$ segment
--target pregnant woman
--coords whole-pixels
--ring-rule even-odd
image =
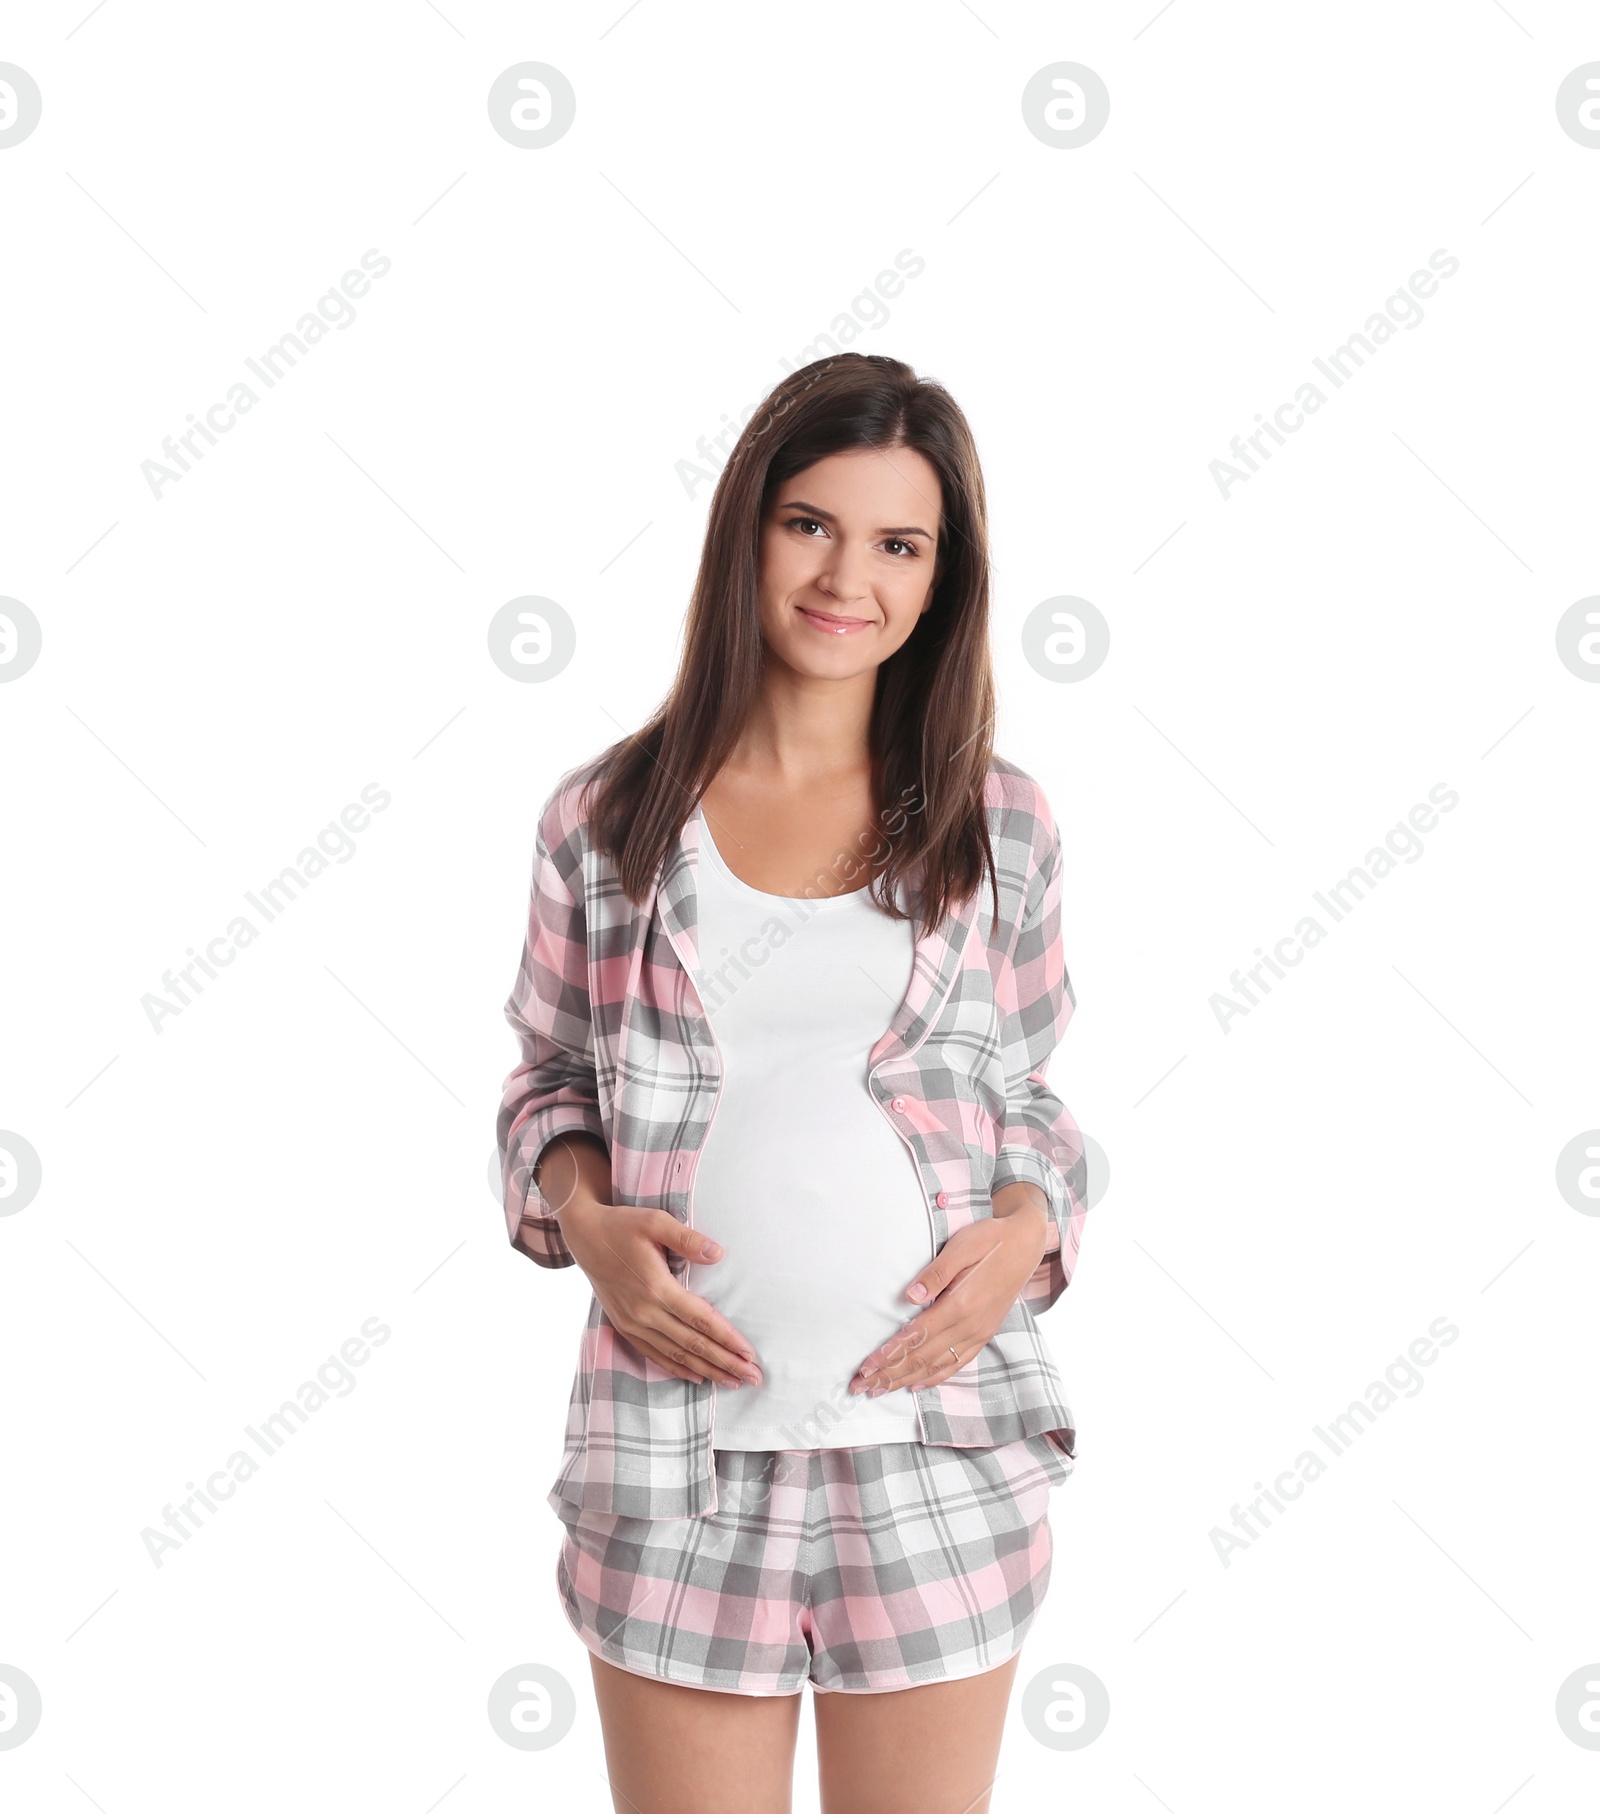
[[[589,1651],[616,1809],[645,1814],[786,1814],[801,1693],[812,1683],[824,1814],[984,1814],[1020,1648],[1051,1576],[1049,1498],[1074,1467],[1073,1417],[1035,1319],[1070,1282],[1084,1215],[1083,1139],[1043,1072],[1073,1010],[1060,942],[1062,841],[1040,785],[992,750],[986,509],[974,440],[950,394],[895,359],[846,353],[795,371],[746,426],[717,485],[676,680],[650,723],[560,779],[539,815],[526,946],[506,1012],[522,1046],[497,1118],[510,1239],[542,1267],[581,1266],[593,1289],[552,1506],[566,1527],[555,1576],[564,1613]]]

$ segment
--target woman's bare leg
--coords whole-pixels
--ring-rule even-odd
[[[659,1681],[616,1668],[589,1653],[604,1737],[608,1771],[616,1814],[789,1814],[801,1695],[754,1696],[708,1690]]]
[[[880,1694],[829,1692],[814,1694],[822,1814],[988,1814],[1008,1702],[1020,1658],[1014,1655],[1005,1665],[979,1675]]]

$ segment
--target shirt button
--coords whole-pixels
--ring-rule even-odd
[[[938,1207],[942,1209],[948,1206],[948,1193],[942,1190],[936,1194],[935,1201]]]
[[[897,1112],[902,1112],[906,1109],[907,1105],[906,1099],[902,1096],[897,1096],[892,1099],[890,1107]]]

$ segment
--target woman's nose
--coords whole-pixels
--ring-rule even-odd
[[[833,596],[843,601],[859,598],[869,590],[868,570],[865,551],[837,544],[829,552],[819,576],[826,590]]]

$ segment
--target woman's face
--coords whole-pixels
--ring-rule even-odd
[[[760,549],[760,617],[768,652],[797,673],[818,678],[845,679],[876,668],[907,640],[932,598],[941,514],[941,486],[935,467],[917,450],[901,446],[883,449],[856,449],[828,456],[776,487],[762,523]]]

